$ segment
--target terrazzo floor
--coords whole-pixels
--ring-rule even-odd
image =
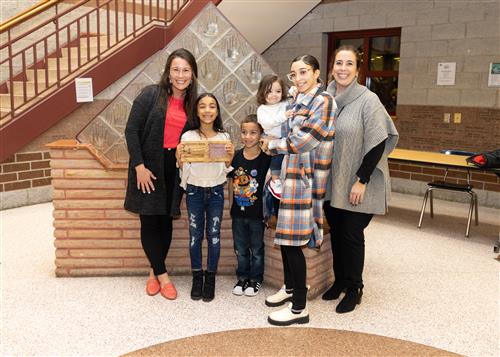
[[[265,295],[274,293],[274,289],[264,285],[262,293],[255,297],[237,297],[230,293],[235,279],[231,276],[217,276],[216,299],[212,302],[193,301],[189,299],[190,276],[173,277],[179,292],[179,299],[169,302],[159,296],[149,297],[144,292],[145,277],[57,278],[54,274],[54,252],[52,232],[52,204],[48,203],[0,211],[1,255],[1,355],[88,356],[115,356],[171,340],[208,333],[247,328],[269,327],[266,321],[270,309],[264,305]],[[467,205],[435,200],[436,217],[432,220],[426,215],[422,229],[417,228],[421,197],[395,194],[388,216],[375,218],[366,231],[365,289],[362,304],[352,313],[340,315],[335,313],[336,302],[326,302],[317,298],[308,303],[311,321],[307,326],[362,332],[406,340],[469,356],[499,356],[499,263],[492,249],[499,235],[500,210],[480,207],[479,212],[480,226],[472,226],[470,239],[464,237]]]

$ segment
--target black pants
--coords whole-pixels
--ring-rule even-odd
[[[335,277],[335,282],[347,288],[363,288],[363,283],[362,275],[364,266],[365,250],[364,229],[367,227],[373,216],[373,214],[360,213],[336,208],[330,206],[330,201],[326,201],[324,205],[325,216],[330,227],[331,244],[333,257],[333,269]]]
[[[141,227],[141,243],[155,275],[159,275],[167,272],[165,262],[172,239],[172,217],[169,215],[140,215]]]
[[[282,246],[281,247],[285,285],[287,290],[293,289],[292,310],[296,311],[300,311],[304,309],[306,305],[307,288],[306,287],[306,266],[305,257],[302,250],[302,247],[292,246]]]
[[[165,202],[167,211],[166,215],[140,215],[141,227],[141,240],[142,246],[153,270],[155,275],[159,275],[167,272],[165,262],[172,239],[172,218],[170,212],[172,204],[174,189],[176,182],[176,167],[175,150],[170,150],[164,149],[164,173],[166,192],[166,198]]]

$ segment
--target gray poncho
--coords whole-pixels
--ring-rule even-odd
[[[355,81],[337,96],[336,94],[336,85],[334,81],[329,84],[327,91],[334,96],[338,107],[336,113],[334,146],[331,173],[326,200],[330,199],[332,207],[358,212],[377,214],[385,214],[391,190],[387,156],[396,146],[399,135],[391,118],[380,101],[377,95]],[[365,155],[373,148],[386,139],[385,151],[372,174],[366,188],[364,199],[361,204],[354,206],[349,203],[349,196],[352,186],[357,180],[356,173],[360,166]]]

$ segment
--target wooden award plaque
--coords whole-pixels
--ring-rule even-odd
[[[184,144],[183,149],[181,153],[183,162],[223,162],[227,161],[231,158],[227,153],[225,147],[227,144],[231,144],[231,141],[211,141],[206,140],[202,141],[183,141],[182,143]]]

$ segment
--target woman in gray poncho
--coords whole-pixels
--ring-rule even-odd
[[[361,301],[363,285],[362,274],[365,254],[364,231],[374,214],[385,214],[391,190],[387,156],[396,146],[398,134],[391,118],[375,93],[357,83],[360,61],[360,56],[354,46],[340,46],[336,51],[331,72],[334,80],[330,83],[327,90],[334,96],[337,106],[335,126],[336,130],[330,181],[328,185],[324,205],[325,216],[331,228],[331,236],[335,281],[332,287],[321,297],[325,300],[336,300],[343,291],[345,295],[335,310],[341,313],[352,311]]]

